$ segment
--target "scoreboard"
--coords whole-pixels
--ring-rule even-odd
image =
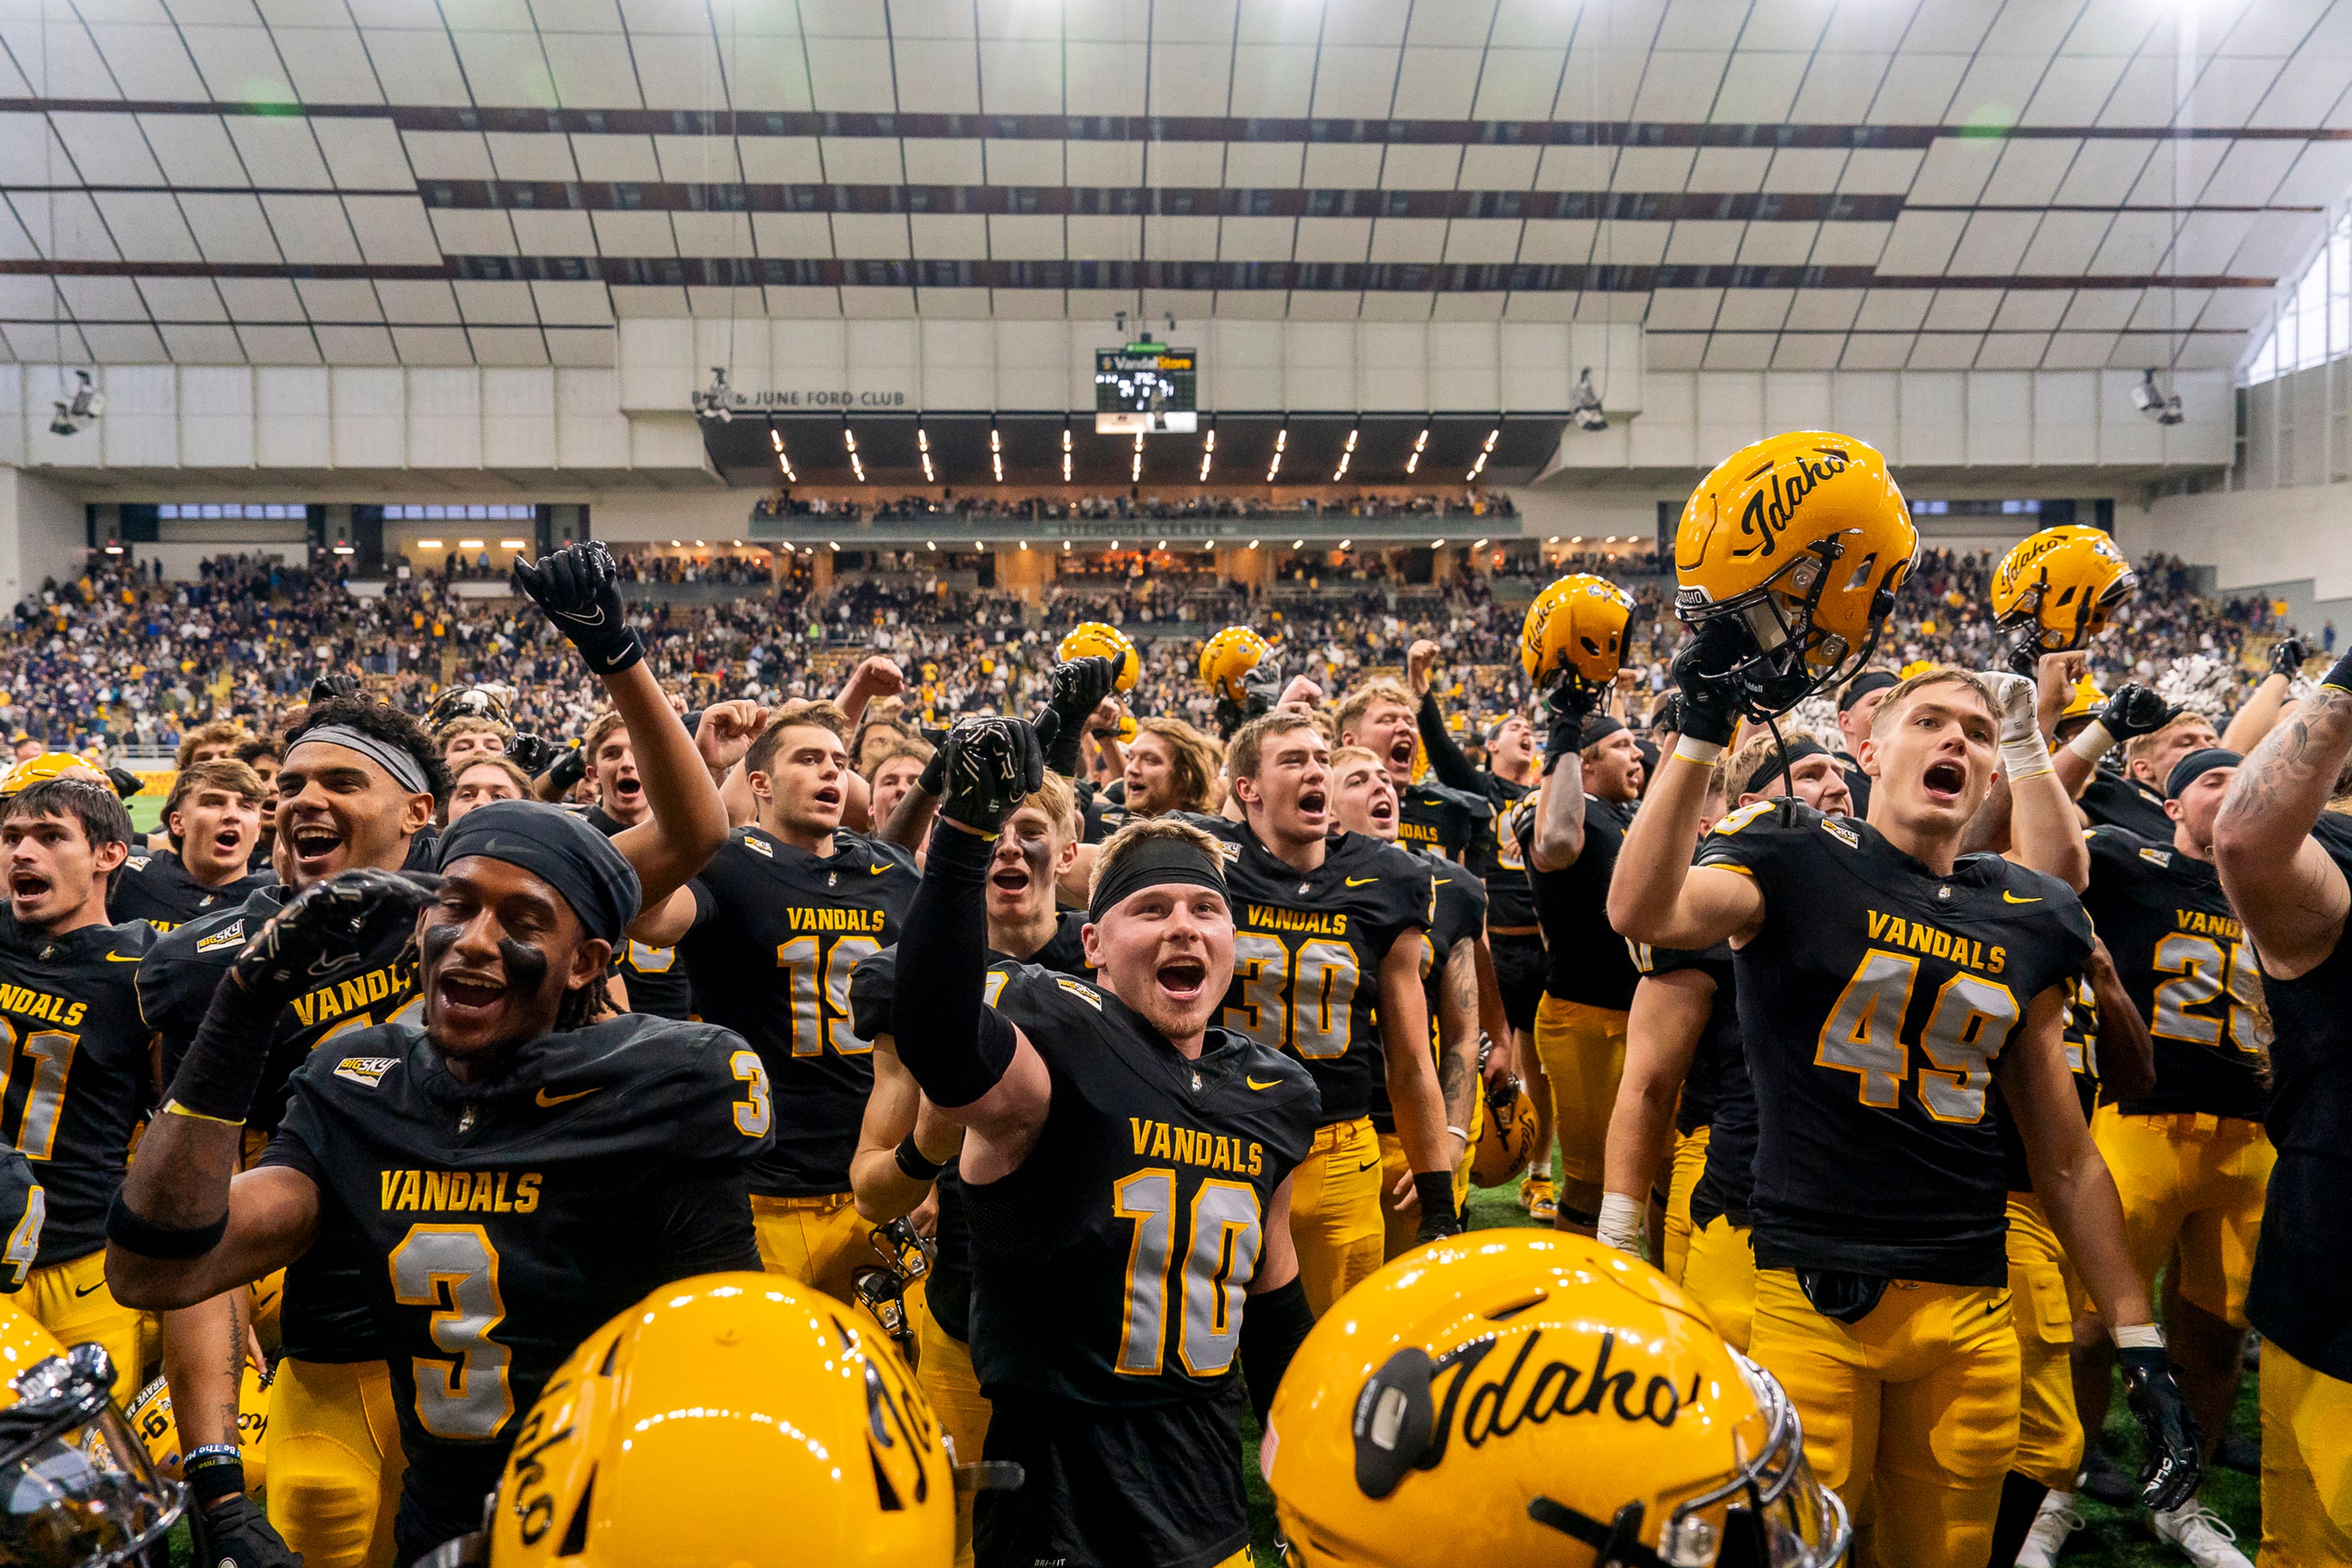
[[[1198,429],[1196,397],[1196,350],[1144,342],[1096,352],[1096,429],[1098,434],[1191,434]]]

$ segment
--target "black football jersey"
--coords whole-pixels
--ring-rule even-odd
[[[1738,1015],[1734,953],[1727,942],[1705,949],[1681,950],[1633,944],[1637,965],[1644,975],[1656,976],[1688,971],[1702,973],[1714,984],[1709,1015],[1694,1054],[1676,1111],[1676,1131],[1687,1135],[1702,1125],[1710,1129],[1704,1169],[1691,1196],[1693,1226],[1701,1228],[1718,1215],[1727,1215],[1735,1226],[1747,1227],[1757,1139],[1757,1117]]]
[[[1017,1389],[1103,1405],[1161,1405],[1220,1395],[1236,1374],[1246,1288],[1257,1269],[1267,1207],[1325,1120],[1312,1079],[1299,1064],[1244,1035],[1212,1026],[1199,1058],[1188,1060],[1113,995],[1086,982],[1033,966],[998,964],[988,977],[995,1005],[1036,1048],[1051,1077],[1051,1105],[1037,1141],[1019,1168],[992,1183],[965,1184],[976,1247],[971,1346],[982,1391]]]
[[[2211,864],[2175,851],[2169,836],[2157,844],[2114,826],[2100,826],[2086,835],[2092,873],[2082,900],[2111,953],[2125,989],[2150,1026],[2158,1082],[2151,1095],[2117,1102],[2126,1114],[2201,1113],[2260,1120],[2267,1096],[2263,1077],[2273,1034],[2259,965]]]
[[[11,1149],[0,1149],[0,1294],[13,1294],[24,1287],[37,1261],[46,1221],[47,1196],[26,1156]]]
[[[1835,756],[1844,778],[1852,802],[1852,815],[1856,818],[1866,818],[1872,782],[1858,762],[1843,752],[1838,752]]]
[[[409,928],[388,931],[356,973],[299,996],[279,1014],[247,1126],[266,1133],[276,1129],[287,1101],[289,1079],[316,1047],[352,1033],[394,1022],[422,1022]],[[193,1039],[221,978],[238,952],[290,896],[284,886],[273,883],[257,889],[238,910],[200,918],[163,935],[137,970],[139,1003],[144,1019],[162,1037],[166,1087]],[[347,1363],[382,1359],[375,1326],[367,1310],[355,1237],[324,1226],[317,1243],[288,1270],[281,1320],[284,1354],[318,1363]]]
[[[54,938],[26,931],[11,921],[0,937],[0,1047],[7,1053],[0,1062],[0,1143],[26,1156],[46,1195],[47,1216],[41,1232],[40,1267],[68,1261],[103,1248],[105,1215],[124,1174],[132,1132],[156,1102],[153,1032],[141,1018],[136,984],[140,963],[158,940],[153,928],[142,921],[88,927]]]
[[[515,1427],[556,1368],[592,1331],[662,1284],[708,1271],[760,1268],[744,1182],[747,1162],[767,1144],[775,1108],[759,1056],[725,1028],[625,1015],[525,1045],[492,1081],[459,1084],[419,1026],[394,1025],[343,1036],[295,1073],[287,1114],[259,1163],[299,1169],[320,1187],[322,1224],[354,1234],[366,1304],[380,1325],[396,1394],[411,1496],[432,1520],[478,1524],[482,1500],[495,1485]]]
[[[1407,849],[1433,850],[1458,862],[1463,859],[1484,824],[1492,818],[1492,807],[1481,797],[1432,784],[1414,784],[1399,791],[1398,843]]]
[[[926,1306],[939,1324],[959,1342],[969,1342],[972,1279],[971,1245],[966,1199],[958,1167],[952,1161],[937,1179],[936,1258],[923,1287]],[[889,1033],[896,986],[897,950],[895,944],[860,962],[851,976],[852,1026],[868,1040]],[[1089,975],[1079,931],[1087,921],[1082,911],[1070,911],[1062,918],[1054,937],[1026,962],[1054,972],[1079,977]],[[989,962],[1001,966],[1022,963],[990,948]],[[992,973],[986,994],[992,1000],[1002,984]]]
[[[1523,930],[1539,926],[1539,916],[1521,844],[1522,831],[1531,823],[1537,798],[1532,789],[1497,779],[1494,786],[1507,796],[1474,840],[1466,864],[1485,880],[1488,898],[1488,921],[1493,928]]]
[[[850,1012],[851,976],[862,960],[894,943],[919,879],[910,857],[896,846],[842,830],[834,835],[834,854],[823,858],[786,845],[755,826],[737,828],[689,886],[697,906],[693,929],[679,943],[702,1016],[740,1033],[762,1057],[778,1102],[775,1138],[751,1172],[751,1192],[768,1196],[818,1195],[849,1191],[849,1167],[872,1079],[869,1038],[856,1032]]]
[[[1993,1065],[2036,995],[2070,981],[2090,952],[2090,927],[2074,895],[2062,884],[1992,855],[1966,856],[1942,879],[1860,820],[1829,817],[1792,801],[1765,801],[1726,816],[1702,846],[1698,863],[1748,874],[1765,895],[1768,913],[1759,935],[1735,954],[1737,1002],[1759,1121],[1751,1207],[1758,1266],[1835,1268],[1958,1286],[2000,1286],[2005,1279],[2006,1185],[1990,1094]]]
[[[1431,924],[1424,935],[1423,992],[1430,1023],[1431,1050],[1434,1058],[1443,1047],[1438,1026],[1446,968],[1457,945],[1466,942],[1475,942],[1486,926],[1487,897],[1483,883],[1465,867],[1427,851],[1421,852],[1430,869],[1434,898]],[[1393,1110],[1387,1092],[1384,1068],[1371,1079],[1370,1117],[1378,1132],[1394,1133]]]
[[[2093,826],[2119,827],[2158,843],[2169,843],[2175,826],[2164,811],[2163,795],[2116,770],[2104,765],[2095,768],[2092,778],[2076,802]]]
[[[1346,832],[1328,839],[1323,866],[1304,874],[1274,856],[1244,826],[1222,817],[1187,816],[1229,845],[1224,870],[1235,928],[1234,979],[1219,1022],[1304,1062],[1318,1088],[1326,1122],[1354,1121],[1370,1113],[1371,1083],[1385,1072],[1376,1021],[1381,965],[1400,934],[1427,931],[1432,920],[1433,882],[1428,861],[1395,846]]]
[[[112,921],[146,921],[163,931],[205,914],[239,909],[254,890],[277,880],[268,869],[246,876],[219,889],[208,888],[194,879],[177,855],[162,852],[140,852],[131,854],[108,884],[108,915]]]
[[[2352,1257],[2352,1207],[2344,1198],[2352,1188],[2352,939],[2349,930],[2326,958],[2304,974],[2289,979],[2265,973],[2266,992],[2277,1031],[2271,1051],[2271,1092],[2264,1124],[2276,1152],[2247,1301],[2247,1316],[2260,1332],[2302,1363],[2339,1381],[2352,1381],[2352,1293],[2344,1289],[2346,1259]],[[2352,846],[2333,833],[2319,839],[2342,875],[2352,881]]]
[[[1537,868],[1532,853],[1538,817],[1537,797],[1531,795],[1515,814],[1519,832],[1519,845],[1547,949],[1546,994],[1602,1009],[1627,1010],[1639,976],[1626,944],[1610,924],[1605,905],[1616,859],[1632,820],[1632,809],[1586,794],[1584,843],[1576,861],[1561,870],[1548,872]]]
[[[1103,842],[1129,821],[1129,815],[1122,803],[1088,784],[1080,787],[1083,830],[1082,842],[1091,844]]]
[[[626,987],[629,1011],[683,1021],[694,1016],[695,1007],[687,968],[675,948],[653,946],[629,939],[616,948],[612,965]],[[581,810],[583,818],[609,838],[625,830],[626,826],[595,805]]]

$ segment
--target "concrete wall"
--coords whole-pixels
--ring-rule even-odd
[[[2332,617],[2342,630],[2352,630],[2352,483],[2167,497],[2147,509],[2117,508],[2115,530],[2118,543],[2133,560],[2157,551],[2213,568],[2215,591],[2227,596],[2259,592],[2288,602],[2290,623],[2310,631]]]
[[[12,605],[20,598],[37,592],[44,579],[77,574],[86,555],[88,535],[85,503],[62,487],[15,468],[0,468],[0,606]]]

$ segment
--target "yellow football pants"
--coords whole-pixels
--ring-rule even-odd
[[[17,1302],[68,1349],[84,1342],[97,1342],[104,1348],[115,1369],[114,1397],[127,1409],[142,1383],[142,1339],[139,1311],[117,1303],[106,1283],[103,1249],[80,1258],[32,1269]]]
[[[1840,1494],[1859,1521],[1856,1568],[1984,1568],[2006,1473],[2017,1447],[2019,1354],[2007,1289],[1896,1281],[1860,1323],[1843,1324],[1814,1310],[1790,1268],[1759,1270],[1750,1354],[1780,1380],[1801,1415],[1808,1458],[1820,1479]]]
[[[1393,1132],[1380,1132],[1377,1137],[1382,1163],[1381,1208],[1384,1230],[1384,1260],[1395,1258],[1414,1247],[1420,1218],[1417,1206],[1399,1212],[1394,1195],[1398,1185],[1410,1174],[1411,1165],[1401,1141]],[[1454,1173],[1454,1191],[1456,1212],[1466,1219],[1465,1205],[1469,1184],[1470,1158],[1467,1152]],[[1475,1116],[1468,1151],[1475,1151],[1479,1134],[1478,1118]]]
[[[1534,1040],[1553,1098],[1555,1132],[1559,1151],[1558,1195],[1561,1207],[1597,1215],[1603,1184],[1606,1133],[1622,1070],[1627,1030],[1627,1012],[1590,1006],[1545,994],[1538,1004]]]
[[[2007,1244],[2009,1287],[2021,1360],[2019,1437],[2012,1470],[2058,1492],[2073,1492],[2084,1454],[2084,1437],[2074,1393],[2071,1360],[2075,1286],[2064,1254],[2037,1198],[2026,1192],[2009,1194]]]
[[[855,1274],[861,1268],[882,1266],[883,1260],[870,1244],[872,1226],[856,1213],[851,1193],[809,1197],[750,1196],[757,1247],[765,1269],[816,1288],[855,1310],[867,1322],[880,1328],[856,1291]],[[908,1303],[910,1327],[916,1314],[912,1300]]]
[[[1302,1283],[1311,1310],[1319,1318],[1342,1294],[1380,1268],[1386,1234],[1382,1217],[1381,1151],[1369,1117],[1321,1126],[1315,1133],[1308,1154],[1293,1173],[1290,1220]]]
[[[2207,1115],[2126,1116],[2111,1105],[2101,1105],[2093,1117],[2092,1133],[2116,1184],[2125,1216],[2126,1241],[2137,1271],[2153,1294],[2158,1272],[2178,1244],[2182,1297],[2237,1329],[2248,1326],[2243,1308],[2275,1151],[2257,1122]]]
[[[287,1358],[278,1362],[267,1435],[267,1514],[289,1548],[303,1554],[307,1568],[384,1568],[394,1561],[393,1526],[405,1466],[388,1367],[384,1362],[327,1363]]]
[[[932,1406],[952,1443],[959,1464],[978,1464],[992,1409],[978,1385],[969,1346],[948,1333],[927,1309],[919,1313],[917,1325],[919,1350],[917,1382]],[[957,1563],[966,1568],[972,1563],[971,1542],[972,1492],[958,1491]]]
[[[1683,1283],[1692,1231],[1691,1196],[1704,1170],[1712,1128],[1702,1125],[1687,1135],[1676,1135],[1662,1236],[1660,1239],[1660,1267],[1672,1281]]]
[[[2352,1563],[2352,1384],[2328,1376],[2298,1362],[2272,1341],[2263,1345],[2259,1384],[2261,1419],[2261,1568],[2346,1568]]]
[[[1718,1215],[1690,1237],[1681,1285],[1709,1314],[1721,1336],[1737,1349],[1748,1352],[1751,1342],[1757,1274],[1749,1230],[1734,1226],[1728,1216]]]

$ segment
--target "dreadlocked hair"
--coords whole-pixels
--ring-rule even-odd
[[[554,1029],[558,1032],[576,1030],[619,1011],[613,1002],[609,989],[611,964],[609,958],[604,972],[579,989],[567,991],[559,1005]]]

